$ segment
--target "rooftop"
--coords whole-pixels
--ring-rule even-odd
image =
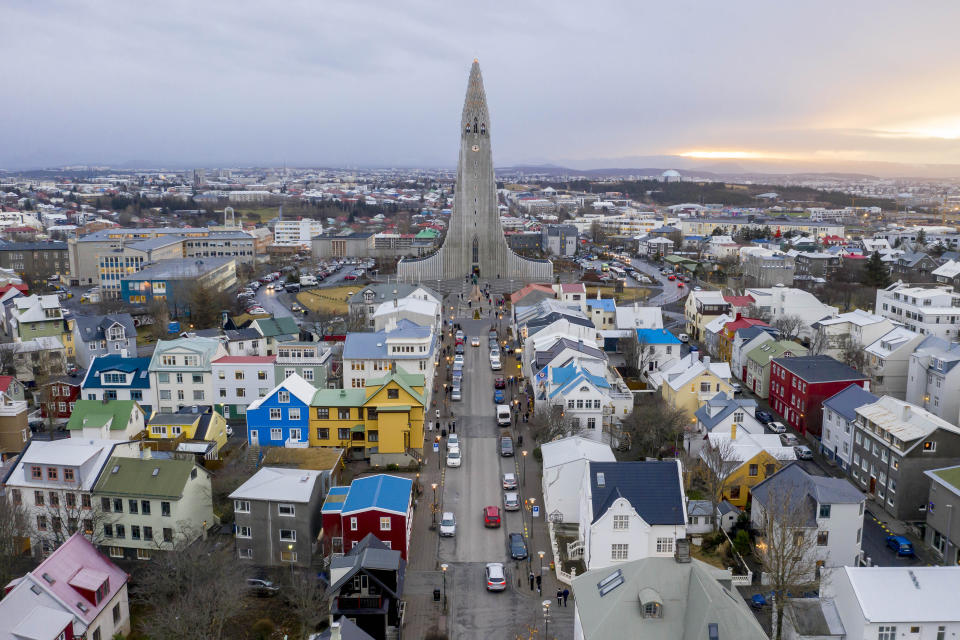
[[[814,383],[853,380],[864,380],[868,378],[851,367],[827,355],[804,355],[785,358],[777,358],[773,361],[778,365],[807,382]]]
[[[192,460],[186,460],[170,458],[130,458],[114,456],[110,458],[96,486],[96,491],[113,495],[163,497],[176,500],[183,496],[185,486],[195,468],[199,469]]]
[[[299,503],[309,503],[314,490],[314,484],[321,475],[322,471],[309,469],[296,469],[273,467],[262,467],[228,497],[232,499],[275,501],[281,500]]]
[[[680,469],[678,461],[634,461],[630,462],[590,462],[588,471],[592,503],[592,523],[604,515],[616,499],[624,497],[633,507],[648,525],[681,525],[687,522]]]
[[[830,570],[831,577],[829,582],[849,581],[860,606],[863,616],[873,624],[889,622],[918,623],[954,622],[960,620],[960,611],[957,607],[957,594],[960,590],[960,566],[936,567],[915,566],[911,567],[844,567]]]
[[[413,483],[411,479],[384,474],[378,474],[354,479],[349,488],[349,492],[342,508],[343,514],[372,509],[386,511],[406,515],[410,507]]]
[[[839,392],[823,402],[823,406],[839,414],[848,421],[852,421],[856,420],[856,409],[862,406],[876,402],[879,397],[864,389],[858,385],[849,385]]]

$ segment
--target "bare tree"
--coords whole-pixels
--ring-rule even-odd
[[[92,497],[89,493],[74,492],[67,490],[50,490],[37,493],[36,498],[40,498],[39,493],[43,493],[42,504],[35,501],[36,529],[38,538],[44,546],[52,550],[63,544],[70,536],[79,531],[94,544],[101,544],[104,540],[104,524],[111,523],[111,516],[102,508],[100,499]]]
[[[567,419],[563,407],[559,405],[550,405],[536,410],[529,420],[529,429],[536,442],[541,443],[547,442],[560,438],[575,435],[581,431],[582,427],[576,426]]]
[[[644,400],[633,408],[630,414],[622,422],[623,437],[620,449],[626,459],[635,459],[645,457],[658,457],[668,453],[677,456],[682,446],[684,431],[688,421],[684,412],[670,405],[657,394],[646,394]]]
[[[821,355],[829,346],[830,341],[828,335],[822,330],[818,330],[813,335],[808,347],[808,355]]]
[[[150,335],[155,341],[160,340],[166,336],[167,331],[170,320],[170,314],[166,299],[153,298],[147,305],[148,313],[153,323],[149,325],[150,329]]]
[[[33,563],[29,556],[25,555],[25,551],[29,546],[29,538],[32,530],[27,509],[23,504],[17,502],[8,495],[7,497],[0,496],[0,583],[5,585],[12,579],[32,567]]]
[[[775,328],[779,330],[784,339],[791,340],[797,338],[804,323],[801,317],[796,315],[787,314],[775,318],[771,324]]]
[[[799,591],[813,583],[817,573],[817,558],[815,552],[818,543],[816,526],[810,527],[811,507],[804,498],[805,493],[794,487],[772,486],[767,492],[761,506],[756,499],[752,508],[758,512],[753,519],[757,526],[759,539],[755,547],[754,553],[774,592],[774,640],[781,640],[785,602],[788,593]]]
[[[700,458],[702,477],[705,484],[713,507],[712,515],[716,515],[718,506],[724,498],[724,494],[728,487],[729,479],[739,466],[740,462],[737,458],[731,441],[726,439],[716,439],[706,443],[701,451]],[[715,530],[717,526],[717,520],[715,516],[713,520]]]
[[[17,376],[17,355],[19,351],[21,343],[9,343],[0,345],[0,375],[6,375]]]
[[[290,589],[286,599],[291,612],[300,625],[300,638],[306,640],[315,628],[318,623],[327,618],[329,614],[329,602],[326,592],[313,572],[307,571],[298,571],[290,575]]]
[[[845,334],[837,340],[836,347],[839,351],[839,360],[851,367],[869,376],[871,375],[869,357],[863,346],[859,341],[847,334]]]

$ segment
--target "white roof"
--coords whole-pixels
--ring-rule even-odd
[[[650,376],[651,380],[657,379],[658,387],[660,380],[667,383],[674,389],[678,389],[686,384],[692,379],[707,370],[707,364],[698,358],[696,353],[692,353],[678,360],[667,369]],[[729,381],[731,374],[729,363],[709,361],[709,371],[722,380]]]
[[[21,457],[16,469],[11,477],[10,483],[22,484],[26,486],[48,486],[45,478],[34,482],[26,469],[27,465],[35,464],[55,466],[80,467],[94,459],[93,473],[79,474],[78,479],[79,483],[78,488],[82,490],[90,490],[94,485],[100,470],[109,458],[114,448],[120,441],[103,439],[99,440],[91,440],[73,437],[65,439],[49,441],[33,440]]]
[[[285,501],[301,503],[308,503],[313,492],[314,484],[323,472],[316,470],[311,470],[264,467],[231,494],[230,499]]]
[[[722,314],[706,324],[704,330],[707,332],[716,334],[720,332],[724,327],[726,323],[733,321],[733,318],[726,314]]]
[[[951,278],[957,277],[960,273],[960,262],[952,260],[951,259],[933,271],[933,275]]]
[[[959,622],[960,618],[957,595],[960,590],[960,567],[847,567],[832,570],[831,580],[849,581],[864,616],[871,623],[895,622],[910,623]]]
[[[952,424],[921,407],[889,396],[883,396],[876,402],[856,408],[856,412],[877,425],[880,428],[897,438],[907,443],[930,434],[939,428],[954,434],[960,435],[960,429]]]
[[[395,307],[393,299],[379,305],[374,313],[374,317],[386,315],[401,311],[406,311],[434,317],[439,314],[439,305],[435,302],[430,300],[426,300],[410,297],[398,299]]]
[[[615,321],[617,329],[633,329],[637,328],[652,329],[656,329],[663,328],[663,321],[661,307],[646,307],[635,304],[633,305],[617,306],[615,310]]]
[[[887,319],[882,316],[870,313],[860,309],[856,309],[853,311],[840,314],[835,317],[825,319],[818,322],[823,326],[828,326],[836,324],[848,323],[860,326],[866,326],[886,321]]]
[[[297,374],[295,372],[281,382],[264,396],[259,398],[247,407],[247,411],[257,409],[266,399],[270,398],[278,391],[282,388],[286,390],[292,395],[302,402],[308,405],[310,404],[317,390],[312,384]]]
[[[735,438],[731,440],[731,434],[727,432],[715,432],[706,434],[710,443],[715,446],[723,442],[730,442],[730,459],[742,462],[746,462],[753,458],[763,450],[778,460],[788,461],[797,459],[793,447],[783,446],[779,435],[773,434],[753,434],[738,430]],[[700,456],[704,456],[706,449],[702,449]]]
[[[616,462],[615,457],[609,445],[578,436],[574,436],[552,441],[541,445],[542,461],[544,469],[556,466],[560,466],[578,460],[586,460],[600,462]]]
[[[17,319],[20,322],[32,322],[56,319],[47,317],[44,311],[46,309],[59,309],[60,305],[59,298],[55,295],[29,295],[31,296],[22,297],[15,299],[14,303],[19,312]]]
[[[904,327],[896,327],[865,348],[865,351],[873,355],[883,358],[888,357],[903,345],[918,337],[918,334]]]

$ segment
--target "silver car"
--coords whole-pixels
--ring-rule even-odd
[[[502,483],[503,488],[508,490],[517,488],[517,479],[515,473],[504,473]]]
[[[519,494],[515,492],[508,492],[504,494],[504,507],[505,511],[519,511],[521,506]]]
[[[443,537],[451,537],[455,536],[456,526],[456,522],[454,514],[451,512],[443,512],[441,520],[439,534]]]

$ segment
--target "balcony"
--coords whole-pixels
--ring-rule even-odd
[[[358,597],[336,597],[334,600],[334,605],[333,609],[337,612],[345,614],[365,611],[369,612],[386,611],[388,601],[380,596],[362,596]]]

